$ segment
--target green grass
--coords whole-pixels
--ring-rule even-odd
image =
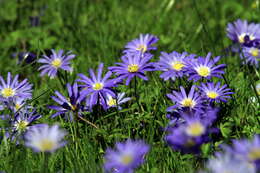
[[[225,1],[213,0],[126,0],[122,1],[116,0],[58,0],[40,0],[36,1],[30,0],[0,0],[0,75],[5,76],[9,71],[29,80],[34,86],[34,99],[32,103],[43,117],[38,122],[51,124],[58,123],[70,132],[71,124],[59,118],[53,119],[48,118],[54,112],[46,109],[46,105],[55,104],[50,98],[55,90],[66,92],[56,78],[52,80],[47,77],[40,78],[37,69],[39,65],[17,65],[15,59],[10,59],[11,52],[32,51],[39,53],[51,48],[56,49],[72,50],[77,56],[73,62],[74,72],[69,77],[69,82],[73,82],[77,77],[77,73],[83,73],[87,75],[89,68],[96,68],[100,62],[104,62],[106,67],[110,66],[119,61],[124,45],[141,33],[151,33],[160,37],[153,61],[157,61],[161,51],[170,52],[174,50],[180,52],[185,51],[203,56],[210,52],[215,56],[224,54],[224,49],[231,44],[226,35],[225,30],[227,23],[242,18],[251,21],[259,22],[260,11],[258,6],[253,8],[254,1],[230,0]],[[249,102],[249,98],[256,95],[250,84],[255,84],[260,78],[255,74],[256,69],[242,67],[238,56],[229,55],[222,58],[221,62],[227,64],[225,77],[228,84],[235,92],[233,99],[226,104],[221,105],[220,120],[217,125],[221,130],[221,137],[215,143],[203,145],[203,154],[199,157],[191,155],[182,155],[166,146],[163,140],[164,134],[159,128],[167,125],[166,109],[171,103],[166,96],[173,88],[179,88],[178,83],[164,82],[160,79],[158,72],[150,73],[148,82],[138,80],[137,90],[142,108],[141,110],[133,99],[123,110],[118,112],[114,111],[102,112],[98,114],[88,113],[85,117],[99,126],[98,130],[82,122],[80,124],[80,134],[73,143],[71,133],[67,137],[68,142],[67,146],[48,156],[48,172],[102,172],[103,155],[107,147],[112,147],[116,141],[123,141],[128,138],[143,139],[152,147],[145,164],[136,171],[139,172],[164,173],[173,172],[193,172],[202,168],[204,161],[212,155],[220,143],[230,143],[231,139],[249,137],[256,133],[260,133],[259,126],[259,107]],[[44,154],[35,153],[21,145],[17,146],[7,141],[2,141],[0,148],[0,169],[9,172],[41,172],[43,166]],[[29,16],[39,15],[42,7],[46,7],[40,19],[40,27],[29,27]],[[120,90],[133,95],[133,89],[121,85]]]

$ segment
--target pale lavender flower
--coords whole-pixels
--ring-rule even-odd
[[[56,53],[54,50],[50,50],[52,51],[52,55],[50,55],[50,57],[43,55],[43,58],[39,59],[38,62],[43,64],[39,69],[37,69],[41,71],[40,75],[42,76],[46,74],[51,78],[57,77],[56,76],[59,69],[60,69],[71,72],[73,71],[72,67],[70,65],[70,60],[76,57],[75,56],[75,55],[70,52],[63,54],[64,50],[60,50]]]
[[[105,162],[104,167],[107,172],[120,173],[133,173],[136,168],[143,164],[145,155],[147,154],[149,150],[149,146],[142,141],[135,141],[128,139],[126,142],[122,143],[116,143],[116,148],[115,150],[109,149],[106,150],[106,153],[104,157],[105,158]]]
[[[139,53],[143,54],[150,51],[151,50],[156,50],[156,47],[152,46],[159,40],[156,36],[149,34],[144,34],[146,35],[140,34],[139,38],[135,39],[128,43],[125,47],[124,53]]]
[[[57,125],[50,126],[46,124],[46,125],[40,127],[36,127],[32,128],[26,133],[25,138],[25,144],[26,146],[31,148],[36,152],[53,152],[57,150],[58,148],[63,147],[66,143],[63,139],[67,133],[63,130],[59,129],[59,126]]]

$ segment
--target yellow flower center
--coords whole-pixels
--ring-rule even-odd
[[[140,45],[135,49],[138,50],[144,53],[144,51],[145,53],[147,49],[146,45],[141,45],[143,44]]]
[[[21,108],[21,105],[17,103],[16,105],[15,103],[15,109],[17,110]]]
[[[95,90],[99,90],[103,89],[103,84],[101,83],[95,83],[93,86],[94,91]]]
[[[42,139],[44,140],[40,141],[42,143],[39,143],[39,147],[38,145],[39,150],[44,152],[45,151],[49,151],[53,149],[54,149],[54,148],[56,145],[54,142],[48,139]]]
[[[186,130],[186,132],[188,135],[196,137],[197,136],[201,136],[205,131],[205,127],[199,122],[195,122],[197,123],[193,123],[188,126]]]
[[[4,88],[1,92],[3,97],[8,98],[6,97],[11,97],[15,95],[15,91],[11,88]]]
[[[21,121],[17,122],[15,126],[16,126],[16,129],[20,131],[24,131],[28,125],[29,123],[26,121]]]
[[[122,157],[122,160],[121,160],[124,165],[127,165],[133,161],[133,160],[132,156],[128,155],[126,155]]]
[[[110,98],[108,101],[108,106],[111,106],[109,107],[114,106],[117,104],[116,99]]]
[[[181,69],[185,66],[184,65],[183,63],[179,61],[176,61],[172,63],[172,68],[177,71],[183,70]]]
[[[214,98],[218,97],[218,93],[214,91],[209,91],[208,93],[207,91],[207,96],[212,99],[216,99]]]
[[[251,48],[250,51],[251,55],[255,57],[257,57],[259,54],[259,50],[256,48]]]
[[[251,149],[251,150],[248,155],[249,159],[252,160],[256,160],[260,159],[260,148],[255,148]]]
[[[190,98],[187,98],[183,99],[183,101],[181,103],[183,107],[194,107],[195,106],[195,102],[191,99]]]
[[[55,58],[57,59],[54,59],[51,63],[53,67],[58,68],[61,66],[62,62],[59,58]]]
[[[132,73],[135,72],[137,72],[139,70],[139,66],[136,64],[130,64],[132,65],[128,65],[128,71]]]
[[[196,69],[198,70],[196,70],[197,72],[200,76],[206,77],[210,74],[210,70],[209,67],[203,66],[200,67]]]

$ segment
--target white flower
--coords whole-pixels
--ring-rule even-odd
[[[31,129],[26,133],[25,138],[26,142],[25,143],[26,146],[32,148],[34,151],[39,152],[53,152],[59,148],[64,146],[65,145],[65,141],[64,143],[63,139],[66,134],[66,132],[62,130],[60,130],[58,125],[50,126],[49,126],[45,124],[42,126],[35,127]]]

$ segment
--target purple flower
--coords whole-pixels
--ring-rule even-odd
[[[62,114],[70,113],[67,115],[70,120],[73,120],[73,113],[79,114],[80,115],[82,111],[86,110],[81,102],[80,98],[79,100],[80,94],[78,90],[78,86],[76,82],[72,85],[71,86],[68,82],[67,86],[68,96],[69,96],[68,98],[62,95],[60,92],[56,91],[55,92],[56,96],[52,96],[52,98],[55,102],[59,104],[59,106],[48,106],[49,108],[58,111],[54,114],[50,116],[53,118]]]
[[[221,74],[224,74],[223,68],[226,66],[223,64],[222,64],[215,66],[215,64],[219,61],[220,57],[219,56],[214,58],[215,59],[210,60],[211,53],[207,53],[209,54],[205,57],[207,58],[200,57],[195,61],[189,62],[189,64],[186,69],[188,70],[189,76],[189,80],[192,80],[197,81],[200,79],[206,78],[207,79],[211,79],[212,77],[216,77],[221,78]]]
[[[235,154],[241,158],[245,159],[246,160],[251,163],[254,163],[257,169],[260,170],[260,137],[257,135],[256,134],[252,140],[234,140],[233,142],[233,146],[230,150]]]
[[[118,109],[123,109],[118,105],[120,105],[124,103],[129,101],[130,100],[132,99],[129,97],[124,97],[125,95],[124,91],[123,93],[119,93],[116,97],[112,97],[111,95],[107,94],[106,99],[106,104],[108,107],[109,108],[114,107],[118,107]]]
[[[187,95],[184,88],[181,85],[180,88],[181,92],[177,92],[175,91],[171,92],[174,94],[167,94],[167,97],[170,98],[175,105],[171,106],[172,107],[167,108],[167,111],[171,111],[175,109],[182,109],[197,110],[203,107],[202,106],[203,101],[201,97],[195,90],[196,86],[194,85],[193,85],[190,90],[189,94]]]
[[[230,95],[234,93],[229,91],[232,89],[227,88],[227,85],[219,86],[221,85],[220,82],[216,83],[216,85],[213,83],[210,82],[205,84],[203,83],[202,82],[200,87],[199,85],[199,89],[202,91],[205,98],[211,102],[226,102],[227,100],[227,99],[231,98]]]
[[[28,64],[29,64],[35,61],[37,57],[34,53],[28,52],[21,52],[17,53],[13,53],[12,56],[14,58],[18,57],[18,63],[20,63],[24,62]]]
[[[185,68],[186,64],[185,60],[189,61],[195,57],[195,55],[188,55],[186,52],[180,53],[174,51],[174,52],[167,54],[169,53],[162,52],[160,58],[159,62],[155,63],[156,70],[163,71],[163,73],[159,76],[165,80],[167,80],[170,78],[174,79],[177,77],[182,77],[185,73]]]
[[[227,27],[227,36],[233,41],[241,44],[246,45],[250,44],[250,42],[257,38],[259,38],[260,34],[260,25],[258,24],[253,23],[247,24],[249,23],[245,20],[238,19],[238,20],[233,23],[229,23]]]
[[[14,118],[15,119],[11,119],[11,123],[13,127],[13,132],[24,132],[32,127],[36,126],[31,124],[42,116],[38,114],[34,108],[31,112],[30,108],[25,107],[25,108],[15,113]]]
[[[63,141],[64,136],[67,134],[66,132],[60,129],[58,125],[50,126],[46,125],[40,127],[36,127],[32,128],[26,133],[25,138],[25,144],[26,146],[31,148],[36,152],[53,152],[57,150],[58,148],[62,147],[67,143]]]
[[[129,139],[126,142],[122,143],[116,143],[116,150],[108,149],[107,150],[104,157],[105,157],[105,162],[104,167],[107,172],[126,173],[133,173],[136,168],[143,164],[145,155],[147,154],[149,150],[149,146],[142,141],[133,141]]]
[[[244,59],[246,63],[251,65],[254,66],[258,67],[260,65],[258,64],[260,60],[260,49],[254,47],[248,48],[250,47],[243,47],[242,50],[242,54],[240,55],[242,59]]]
[[[255,167],[249,164],[246,161],[242,160],[235,155],[229,152],[225,152],[223,153],[216,153],[216,154],[215,158],[211,158],[208,162],[207,165],[207,169],[209,173],[225,173],[223,172],[232,173],[256,173]]]
[[[16,75],[13,79],[10,72],[8,72],[7,80],[6,83],[1,75],[0,78],[0,100],[9,102],[17,98],[28,99],[30,99],[32,96],[32,84],[29,84],[27,79],[25,79],[21,82],[18,81],[18,77],[20,76]]]
[[[100,100],[102,105],[106,105],[106,101],[105,98],[107,94],[112,95],[110,96],[114,97],[116,96],[112,88],[116,86],[116,81],[113,79],[109,79],[112,74],[110,71],[105,74],[103,78],[102,77],[103,63],[101,63],[98,68],[97,73],[97,77],[95,74],[93,70],[91,68],[89,71],[91,78],[87,77],[83,74],[79,74],[77,75],[81,78],[76,80],[82,83],[84,83],[79,86],[82,87],[82,88],[79,99],[80,101],[86,98],[87,98],[87,102],[90,108],[97,104],[98,100]]]
[[[140,34],[139,38],[135,39],[128,43],[125,47],[124,53],[139,53],[143,54],[150,51],[151,50],[156,50],[156,47],[151,46],[156,43],[159,39],[156,37],[152,35],[148,34],[142,35],[144,34]]]
[[[212,124],[212,120],[213,119],[209,117],[214,117],[217,115],[211,115],[209,114],[214,114],[217,112],[212,112],[202,113],[198,111],[188,114],[183,113],[179,116],[184,119],[176,121],[173,127],[167,127],[168,134],[164,137],[169,146],[174,150],[178,150],[184,153],[198,153],[200,150],[200,146],[204,143],[208,142],[210,140],[209,138],[209,134],[214,132],[215,130],[208,127]],[[209,118],[212,119],[209,121],[208,117]]]
[[[38,60],[39,63],[43,63],[45,65],[43,65],[37,70],[41,70],[41,74],[40,75],[42,76],[46,74],[51,78],[54,78],[57,74],[58,70],[61,69],[67,71],[72,72],[73,69],[70,66],[70,60],[74,58],[75,58],[75,56],[74,54],[70,54],[70,52],[66,53],[68,54],[63,55],[64,50],[59,50],[57,54],[54,50],[50,50],[52,51],[52,55],[49,57],[45,55],[42,56],[44,57]]]
[[[143,58],[141,55],[142,54],[127,54],[123,56],[122,55],[122,59],[123,63],[115,63],[120,66],[117,66],[109,67],[109,71],[110,70],[115,73],[118,77],[116,78],[119,80],[126,79],[126,85],[130,85],[129,84],[132,79],[132,78],[136,76],[141,78],[144,80],[148,80],[148,78],[144,75],[145,71],[154,71],[152,63],[148,61],[152,58],[152,55],[150,54],[144,54]]]

